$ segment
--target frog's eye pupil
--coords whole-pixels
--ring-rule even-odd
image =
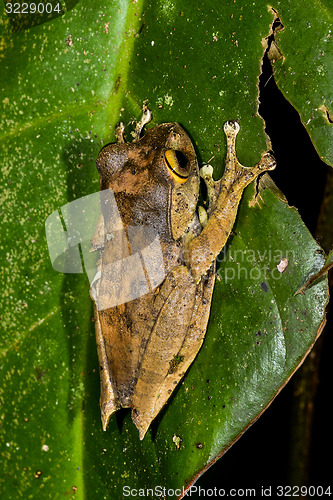
[[[181,169],[185,171],[186,170],[187,170],[188,159],[186,157],[181,151],[176,150],[175,153],[178,163]]]
[[[175,150],[169,150],[165,151],[165,162],[168,169],[174,179],[179,183],[183,183],[188,179],[189,175],[189,163],[187,158],[181,151]]]

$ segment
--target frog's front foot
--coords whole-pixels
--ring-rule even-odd
[[[142,129],[143,131],[144,126],[150,122],[152,118],[152,114],[150,110],[145,106],[143,108],[143,113],[141,119],[137,124],[134,132],[131,133],[133,137],[133,141],[131,142],[135,142],[139,141],[141,135]]]
[[[237,121],[226,121],[224,125],[224,131],[227,137],[229,136],[227,135],[234,136],[232,135],[236,136],[238,133],[240,129],[240,127]]]
[[[210,208],[214,206],[216,201],[217,195],[217,183],[214,181],[213,176],[213,167],[208,164],[204,164],[200,169],[200,177],[204,180],[207,190],[208,199]]]
[[[269,171],[275,169],[276,165],[276,161],[273,155],[268,151],[263,154],[260,161],[258,165],[258,168],[260,168],[264,171]]]
[[[206,182],[210,204],[208,212],[209,217],[201,233],[190,243],[187,264],[195,280],[199,280],[206,272],[225,244],[230,234],[235,221],[237,211],[244,189],[263,172],[273,170],[277,164],[271,152],[265,152],[258,163],[252,167],[246,167],[240,164],[237,158],[235,143],[240,127],[236,121],[227,121],[224,126],[224,130],[227,140],[227,150],[225,171],[220,181],[215,182],[212,177],[212,169],[207,167],[199,172]]]
[[[118,123],[115,129],[115,135],[118,143],[125,143],[125,126],[123,122],[119,122],[121,123]]]
[[[224,124],[224,130],[227,140],[227,150],[226,165],[223,177],[221,180],[222,190],[229,193],[234,183],[240,184],[239,188],[242,190],[254,179],[263,172],[273,170],[276,166],[276,162],[274,157],[269,151],[264,153],[263,154],[258,164],[253,167],[245,167],[238,161],[236,153],[236,137],[240,129],[238,122],[234,121],[229,121]]]

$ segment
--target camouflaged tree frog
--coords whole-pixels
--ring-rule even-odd
[[[132,143],[124,142],[124,128],[122,124],[115,130],[118,142],[104,146],[97,159],[101,190],[112,188],[124,229],[122,245],[129,252],[128,232],[131,227],[150,227],[158,233],[163,260],[165,277],[158,287],[134,299],[110,308],[96,308],[96,290],[102,297],[108,294],[108,277],[102,270],[114,259],[113,234],[109,221],[102,217],[92,242],[93,248],[100,250],[99,273],[92,296],[95,301],[95,320],[97,344],[100,367],[101,389],[100,404],[103,429],[107,427],[111,415],[123,406],[131,408],[132,419],[142,440],[152,421],[161,410],[195,358],[203,342],[208,322],[215,279],[215,259],[225,244],[233,227],[243,190],[260,174],[275,168],[275,160],[269,152],[264,153],[256,167],[244,168],[236,159],[235,142],[239,127],[238,122],[230,121],[223,125],[227,140],[226,165],[223,178],[215,183],[212,177],[212,167],[207,165],[199,169],[195,150],[187,134],[178,123],[165,123],[151,128],[141,137],[142,130],[152,117],[147,108],[136,128]],[[202,209],[197,211],[201,175],[207,186],[209,205],[207,213]]]

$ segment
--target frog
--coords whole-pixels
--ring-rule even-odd
[[[239,121],[227,121],[224,125],[227,147],[224,173],[220,180],[214,181],[212,166],[204,164],[200,169],[194,146],[189,136],[178,122],[162,123],[144,130],[153,117],[146,107],[135,128],[132,142],[126,142],[124,124],[120,122],[115,131],[117,142],[105,145],[98,155],[96,163],[100,178],[100,191],[112,190],[124,229],[120,246],[114,247],[112,218],[102,214],[91,242],[93,251],[100,251],[97,276],[91,288],[91,295],[94,302],[96,340],[100,371],[100,403],[102,426],[106,431],[111,416],[121,408],[130,408],[132,419],[139,433],[140,441],[144,438],[153,421],[164,407],[195,359],[203,343],[207,328],[216,276],[216,259],[226,243],[232,231],[244,189],[262,174],[275,168],[276,162],[271,151],[264,152],[256,166],[250,167],[241,166],[236,154],[236,137],[240,129]],[[132,227],[151,228],[154,234],[158,234],[163,263],[163,280],[142,295],[110,307],[98,307],[98,298],[110,294],[110,278],[106,270],[116,258],[121,258],[122,252],[116,249],[124,248],[127,253],[129,247],[128,232]],[[201,178],[207,187],[208,209],[198,206]]]

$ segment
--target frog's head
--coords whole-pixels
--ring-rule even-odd
[[[112,188],[120,204],[123,218],[130,223],[137,223],[141,221],[146,224],[157,224],[161,229],[163,217],[174,239],[181,237],[190,226],[195,213],[199,191],[199,168],[194,148],[189,137],[178,123],[166,123],[151,128],[137,141],[130,143],[123,143],[109,144],[102,149],[97,159],[97,166],[101,179],[101,189]]]
[[[173,238],[177,239],[183,235],[192,223],[196,209],[198,200],[200,183],[198,162],[193,145],[189,137],[178,123],[165,123],[154,128],[154,135],[161,138],[159,142],[162,146],[160,150],[157,164],[161,174],[165,180],[165,184],[170,185],[170,218]]]

